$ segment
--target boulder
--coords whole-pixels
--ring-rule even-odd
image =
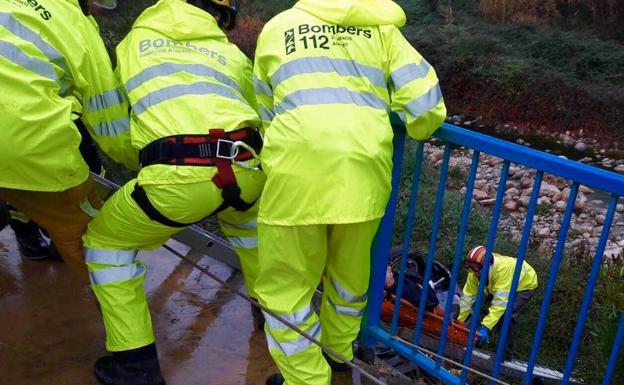
[[[541,185],[540,192],[540,196],[552,197],[556,194],[560,193],[560,189],[554,185],[551,184],[547,182],[543,182]]]
[[[477,200],[477,201],[481,201],[485,199],[489,199],[490,197],[488,193],[479,189],[475,189],[473,192],[473,198]]]
[[[584,142],[580,141],[579,141],[575,144],[574,148],[578,151],[586,151],[588,146]]]
[[[511,200],[509,201],[507,201],[504,206],[506,210],[511,211],[515,211],[517,208],[517,204],[515,201]]]

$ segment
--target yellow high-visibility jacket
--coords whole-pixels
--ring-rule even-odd
[[[0,187],[36,191],[62,191],[81,184],[88,177],[88,167],[79,153],[80,134],[73,121],[80,116],[100,148],[115,160],[133,168],[137,167],[136,154],[130,145],[128,105],[120,90],[95,20],[84,15],[77,0],[35,1],[0,0],[0,134]]]
[[[158,139],[168,136],[182,134],[207,134],[210,129],[219,128],[230,131],[246,127],[261,127],[261,122],[256,110],[256,100],[253,90],[251,62],[234,44],[230,43],[212,15],[181,0],[160,0],[157,4],[145,10],[135,22],[129,34],[117,47],[118,73],[131,105],[131,130],[132,142],[137,150]],[[216,168],[162,165],[152,165],[141,170],[138,177],[140,185],[194,183],[207,180],[216,172]]]
[[[300,0],[293,8],[278,15],[266,24],[258,40],[254,72],[255,90],[265,129],[265,145],[262,156],[263,167],[268,177],[260,206],[259,222],[276,225],[334,224],[362,222],[379,218],[383,215],[390,193],[393,133],[389,120],[389,111],[396,111],[406,124],[409,135],[417,139],[426,139],[440,126],[446,114],[438,79],[432,66],[411,46],[398,29],[407,20],[403,11],[395,2],[387,0]]]
[[[492,253],[494,262],[489,271],[489,278],[485,290],[485,295],[491,294],[493,298],[488,314],[481,323],[491,330],[492,330],[506,310],[509,298],[516,263],[517,259],[496,253]],[[460,302],[460,311],[459,320],[464,321],[472,312],[472,307],[478,294],[479,278],[475,273],[470,272],[467,279]],[[538,286],[538,281],[536,272],[525,260],[523,263],[517,291],[535,290]]]

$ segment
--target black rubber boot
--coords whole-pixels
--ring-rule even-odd
[[[108,356],[98,359],[94,365],[94,373],[99,382],[105,385],[166,385],[161,373],[156,350],[155,344],[151,344],[141,348],[120,352],[114,352],[112,356]]]
[[[18,220],[12,219],[10,222],[10,226],[14,231],[19,251],[22,256],[28,259],[34,260],[38,260],[47,258],[49,254],[48,243],[43,237],[37,225],[31,221],[24,223]]]
[[[251,312],[253,320],[254,329],[260,331],[264,330],[265,319],[264,315],[259,307],[255,306],[252,303],[251,308]]]
[[[268,377],[265,383],[265,385],[280,385],[284,384],[285,380],[283,376],[282,375],[278,373],[279,374],[274,374]]]
[[[327,362],[332,369],[333,370],[337,372],[346,372],[351,370],[352,368],[348,365],[346,363],[335,361],[327,354],[323,351],[323,356],[324,356]]]

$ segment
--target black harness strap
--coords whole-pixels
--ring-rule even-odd
[[[150,219],[162,224],[166,226],[172,227],[183,228],[191,225],[194,223],[182,223],[174,221],[166,217],[157,210],[153,205],[149,199],[144,189],[137,183],[131,195],[131,196],[139,206]]]
[[[142,167],[158,164],[186,166],[198,166],[217,167],[217,172],[212,179],[213,183],[222,190],[223,203],[213,212],[209,216],[214,215],[230,207],[242,212],[250,209],[257,201],[247,202],[241,198],[241,190],[237,183],[232,166],[232,160],[243,161],[251,159],[255,156],[249,150],[243,150],[233,159],[229,158],[232,148],[232,143],[242,141],[259,153],[262,147],[262,138],[256,129],[250,128],[246,128],[226,133],[223,129],[210,129],[208,135],[179,135],[162,138],[149,144],[139,152],[139,157]],[[181,223],[167,218],[155,208],[148,198],[144,189],[137,183],[131,195],[134,200],[150,219],[169,227],[186,227],[195,223]]]

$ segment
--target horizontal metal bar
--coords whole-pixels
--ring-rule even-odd
[[[624,190],[624,179],[622,175],[566,159],[513,143],[448,124],[444,124],[434,134],[437,138],[486,153],[530,168],[539,169],[551,174],[575,181],[583,185],[616,194],[621,194]]]
[[[378,327],[373,327],[367,331],[375,338],[386,345],[392,348],[399,354],[415,364],[432,376],[438,379],[445,385],[460,385],[460,379],[445,369],[436,370],[436,364],[431,358],[406,345],[395,340],[384,330]]]

